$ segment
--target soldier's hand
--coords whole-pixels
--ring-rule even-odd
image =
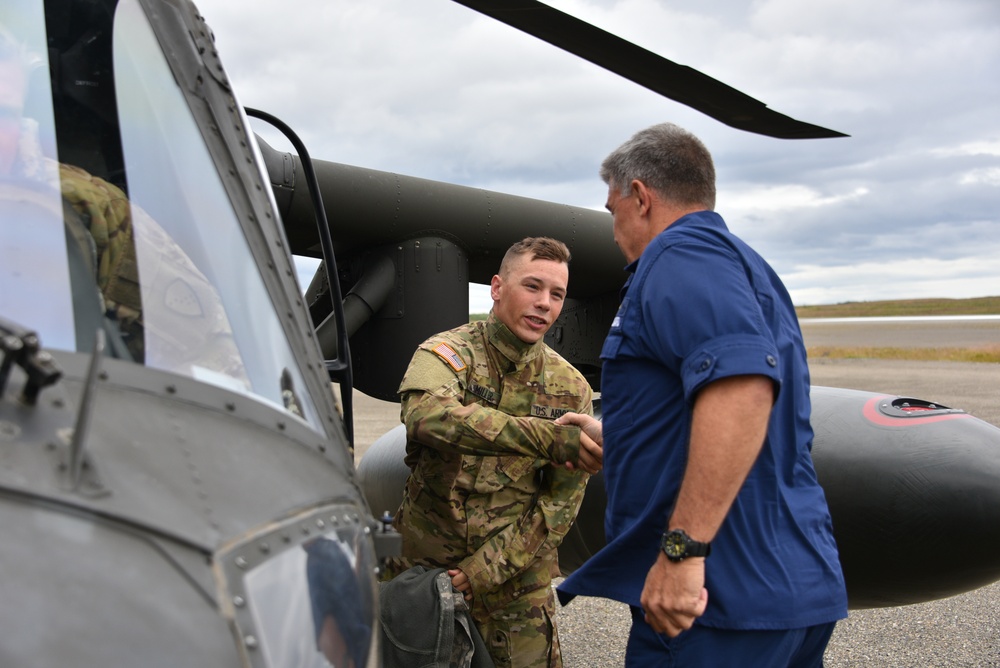
[[[558,424],[569,424],[581,427],[580,439],[581,443],[579,460],[577,463],[569,462],[565,463],[566,468],[570,470],[579,469],[593,475],[603,469],[602,426],[601,422],[589,415],[574,413],[567,413],[554,421]]]
[[[446,572],[451,578],[453,587],[462,593],[465,600],[470,602],[472,599],[472,585],[467,575],[459,569],[451,569]]]

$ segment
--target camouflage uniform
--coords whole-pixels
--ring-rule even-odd
[[[550,578],[559,574],[557,548],[575,519],[584,494],[587,475],[552,463],[578,460],[580,444],[578,427],[555,425],[552,420],[567,412],[592,413],[592,391],[580,372],[542,342],[525,344],[491,314],[486,321],[471,323],[433,337],[419,346],[400,386],[402,418],[407,428],[406,464],[412,469],[395,523],[403,538],[403,556],[389,567],[390,576],[417,564],[429,567],[460,568],[470,579],[473,594],[472,614],[497,666],[561,666]]]
[[[59,164],[60,187],[64,200],[76,211],[93,241],[96,260],[95,276],[107,310],[114,314],[124,335],[134,358],[141,362],[144,358],[142,329],[140,323],[142,309],[130,204],[123,191],[111,184],[75,166]]]

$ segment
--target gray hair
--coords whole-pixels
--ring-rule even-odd
[[[633,180],[639,180],[665,199],[686,206],[701,206],[709,210],[714,210],[716,197],[715,170],[711,155],[703,143],[691,133],[671,123],[663,123],[641,130],[609,155],[601,165],[600,176],[609,186],[617,189],[623,196],[628,195]]]

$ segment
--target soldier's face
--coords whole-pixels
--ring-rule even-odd
[[[522,255],[512,263],[506,276],[495,275],[491,282],[491,295],[494,301],[493,313],[502,322],[520,339],[527,343],[533,343],[543,338],[561,312],[566,294],[568,282],[568,264],[551,260],[529,259],[529,255]]]
[[[0,61],[0,176],[9,175],[16,157],[20,135],[20,124],[25,93],[25,78],[22,68],[16,63]]]

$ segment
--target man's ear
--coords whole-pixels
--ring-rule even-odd
[[[491,289],[490,293],[491,297],[494,301],[498,301],[500,297],[499,292],[502,285],[502,278],[498,275],[494,275],[491,280],[491,284],[490,285]]]
[[[631,184],[631,196],[637,197],[638,211],[640,215],[648,214],[652,203],[652,194],[649,188],[641,180],[634,179]]]

